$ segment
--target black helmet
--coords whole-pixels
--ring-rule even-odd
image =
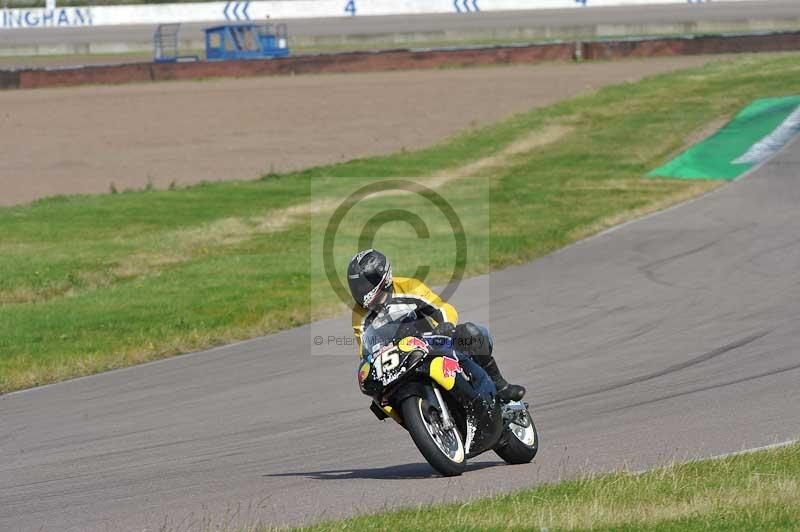
[[[359,252],[350,261],[347,274],[350,291],[356,303],[365,308],[374,309],[383,307],[391,298],[393,292],[391,263],[385,255],[373,249],[368,249]]]

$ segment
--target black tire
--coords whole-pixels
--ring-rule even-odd
[[[530,424],[533,434],[534,441],[533,445],[528,445],[519,439],[509,427],[505,429],[503,437],[503,443],[493,451],[508,464],[525,464],[531,462],[538,452],[539,441],[538,434],[534,423],[529,413],[525,413]]]
[[[461,449],[460,458],[455,460],[442,451],[428,430],[426,422],[423,418],[423,413],[428,403],[420,397],[413,396],[404,400],[401,407],[404,423],[417,447],[423,456],[433,468],[443,476],[457,476],[462,474],[466,467],[466,453],[458,429],[452,429]]]

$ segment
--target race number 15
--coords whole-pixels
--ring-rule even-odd
[[[396,349],[383,352],[375,361],[374,364],[377,379],[382,379],[384,375],[396,369],[400,364],[400,359]]]

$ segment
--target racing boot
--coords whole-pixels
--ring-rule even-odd
[[[527,390],[522,386],[508,383],[502,376],[493,356],[483,367],[496,386],[498,391],[498,397],[504,401],[520,401],[524,396]]]

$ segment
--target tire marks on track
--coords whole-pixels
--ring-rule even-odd
[[[717,389],[767,377],[774,376],[784,373],[796,370],[800,370],[800,363],[799,363],[737,379],[711,385],[703,386],[689,390],[666,395],[652,399],[629,404],[621,407],[603,411],[603,413],[610,413],[653,404],[680,397],[711,390]]]
[[[537,404],[537,410],[548,409],[570,401],[604,393],[665,376],[703,363],[750,344],[767,336],[772,331],[766,330],[739,339],[681,363],[669,366],[660,370],[589,390],[581,393]]]

